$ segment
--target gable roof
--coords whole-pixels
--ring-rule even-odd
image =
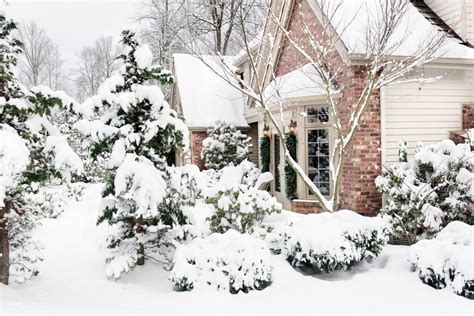
[[[350,54],[365,54],[365,31],[367,27],[368,16],[377,12],[378,5],[377,1],[360,0],[353,0],[349,1],[342,1],[331,22],[336,32],[339,36]],[[397,31],[392,38],[393,43],[401,42],[401,45],[393,52],[392,56],[410,56],[414,54],[419,45],[439,31],[436,26],[429,22],[418,10],[414,5],[409,4]],[[474,50],[460,44],[459,38],[449,37],[446,40],[439,57],[448,58],[474,59]],[[307,0],[312,3],[317,5],[318,0]]]
[[[245,100],[244,96],[240,91],[220,76],[233,80],[223,68],[219,57],[207,55],[198,57],[187,54],[174,54],[173,57],[176,82],[180,95],[182,115],[184,116],[186,124],[189,128],[206,128],[214,126],[216,121],[219,120],[240,127],[248,127],[247,121],[245,120],[244,111]],[[232,58],[228,57],[224,57],[224,62],[230,66],[232,62]]]

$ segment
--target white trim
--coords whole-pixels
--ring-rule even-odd
[[[381,165],[380,167],[382,168],[386,160],[386,144],[385,140],[386,136],[386,130],[385,132],[386,127],[385,104],[385,95],[386,97],[385,87],[381,87],[380,92],[380,118],[381,140]]]

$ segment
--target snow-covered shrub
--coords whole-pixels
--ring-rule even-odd
[[[472,223],[472,216],[474,201],[474,154],[466,143],[455,145],[451,140],[445,140],[435,145],[417,146],[413,159],[407,159],[406,150],[402,145],[400,152],[400,162],[387,167],[376,180],[376,185],[379,191],[387,196],[387,202],[381,212],[391,218],[395,235],[408,234],[415,236],[434,235],[450,222],[457,220]]]
[[[207,199],[208,203],[212,204],[215,208],[215,212],[210,218],[210,226],[212,231],[222,233],[230,229],[233,229],[243,233],[251,233],[254,229],[260,225],[265,216],[273,213],[280,212],[282,208],[281,204],[277,202],[276,198],[271,196],[267,191],[263,191],[243,184],[236,187],[231,188],[224,191],[219,191],[216,196]]]
[[[337,212],[308,215],[301,219],[284,224],[276,225],[267,239],[273,244],[271,248],[277,252],[282,252],[294,267],[308,269],[314,272],[329,272],[337,270],[347,270],[355,264],[365,258],[370,258],[378,256],[388,241],[388,229],[386,223],[380,218],[365,217],[352,211],[342,210]]]
[[[215,233],[205,238],[198,238],[186,245],[180,246],[175,253],[174,266],[169,277],[176,291],[188,291],[199,287],[210,286],[219,290],[234,293],[242,292],[246,293],[251,290],[262,290],[271,284],[273,267],[270,261],[270,252],[263,241],[230,229],[224,234]]]
[[[1,115],[0,134],[0,206],[7,220],[8,240],[10,251],[10,262],[11,280],[18,282],[23,282],[38,274],[35,264],[40,258],[38,253],[39,245],[31,236],[31,231],[39,225],[41,219],[50,215],[53,203],[49,201],[41,201],[41,196],[34,193],[36,187],[69,180],[72,172],[78,173],[82,172],[82,162],[66,141],[66,137],[59,123],[55,121],[55,114],[72,111],[76,103],[62,91],[53,91],[45,86],[35,87],[28,90],[17,80],[15,68],[18,56],[21,52],[22,43],[14,37],[15,23],[0,13],[0,111]]]
[[[231,124],[228,124],[222,121],[217,121],[213,129],[208,130],[208,137],[203,142],[202,146],[201,157],[205,164],[206,168],[219,170],[228,165],[238,165],[244,160],[248,158],[251,145],[251,139],[242,133]]]
[[[255,186],[256,183],[258,179],[261,174],[261,170],[253,163],[247,160],[245,160],[240,163],[240,166],[242,166],[244,173],[242,180],[242,184],[245,184],[251,186]]]
[[[420,279],[425,283],[437,289],[448,287],[458,294],[474,300],[474,285],[473,242],[474,227],[459,221],[453,221],[446,226],[434,239],[428,240],[421,240],[411,247],[410,260],[413,270],[418,272]]]

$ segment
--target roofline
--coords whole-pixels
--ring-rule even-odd
[[[437,27],[442,31],[446,33],[448,37],[453,38],[459,41],[461,45],[466,46],[470,48],[474,48],[474,44],[471,43],[465,40],[434,11],[431,8],[424,0],[409,0],[410,3],[432,24]]]
[[[474,59],[470,58],[445,57],[438,57],[440,58],[436,58],[426,64],[453,64],[464,65],[474,65]],[[367,56],[365,54],[354,53],[350,54],[349,53],[349,57],[354,63],[358,64],[367,60],[365,56]],[[407,57],[408,56],[394,55],[389,55],[391,56],[386,56],[393,59],[402,59]]]

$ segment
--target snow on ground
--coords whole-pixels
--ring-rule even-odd
[[[274,267],[274,284],[263,291],[235,295],[225,292],[217,292],[205,290],[180,293],[174,292],[168,279],[169,273],[157,264],[149,262],[143,267],[138,268],[118,281],[110,281],[105,278],[104,250],[100,248],[103,238],[103,231],[95,226],[100,198],[100,186],[94,185],[87,188],[84,199],[70,204],[63,215],[58,220],[47,220],[37,234],[45,246],[45,258],[40,267],[40,276],[24,285],[0,286],[0,314],[21,313],[172,313],[258,313],[262,312],[277,313],[404,313],[472,313],[472,301],[456,295],[449,290],[435,290],[421,283],[416,274],[410,272],[408,262],[409,248],[402,246],[388,246],[377,260],[370,264],[366,263],[349,272],[316,276],[305,276],[296,271],[280,256],[272,256]]]

